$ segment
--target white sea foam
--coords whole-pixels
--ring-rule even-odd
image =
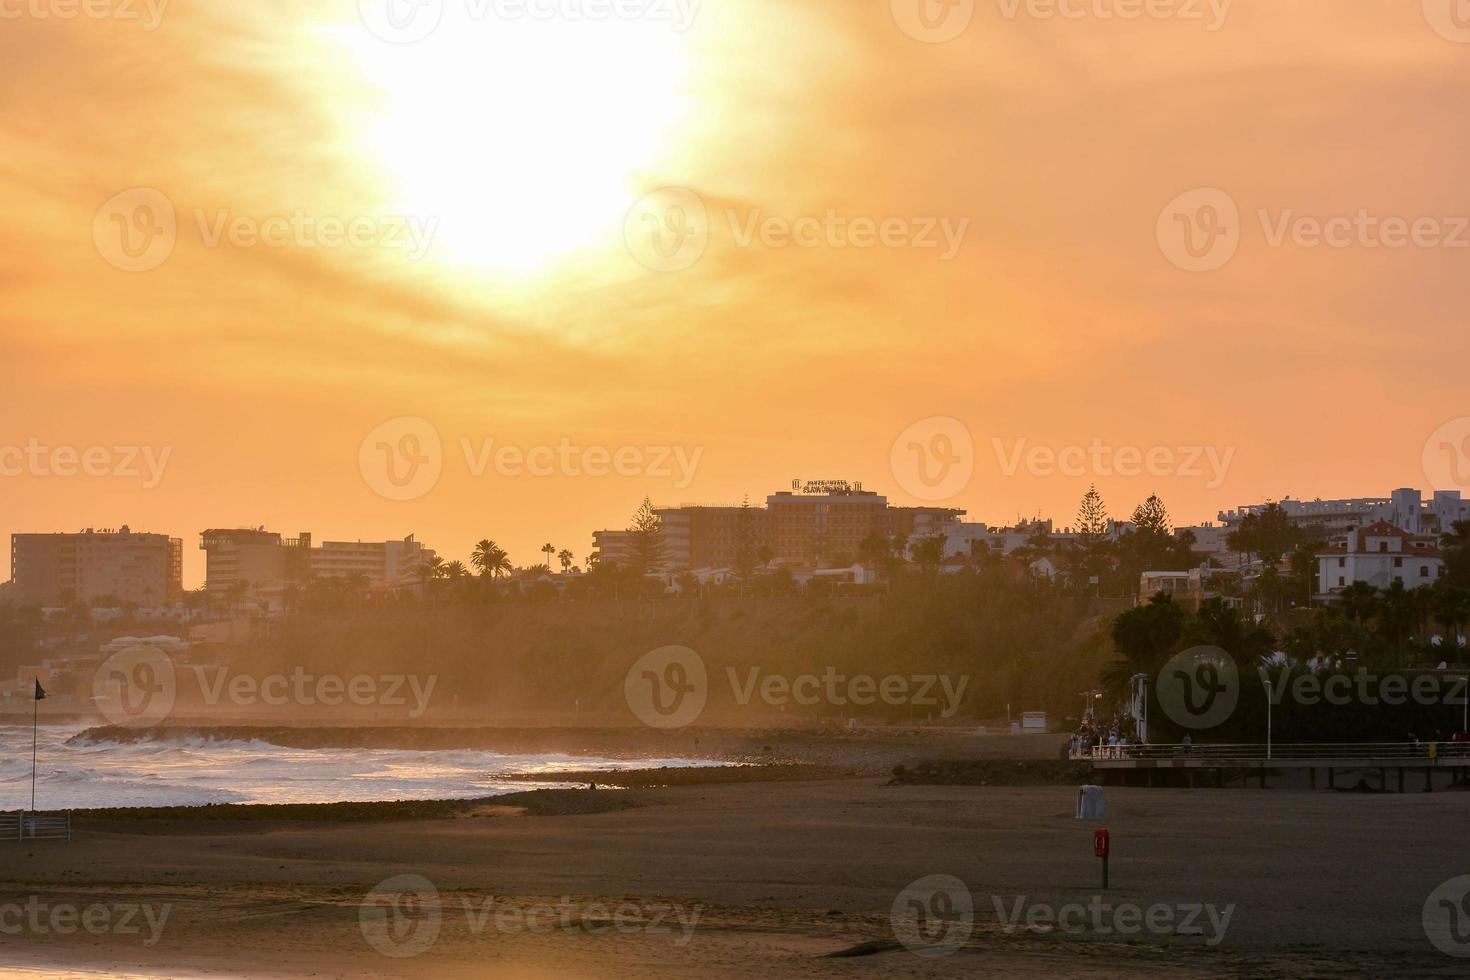
[[[485,750],[440,750],[283,747],[256,740],[216,741],[194,736],[174,740],[125,743],[75,738],[78,728],[43,727],[39,733],[36,799],[38,809],[194,805],[226,803],[295,803],[475,798],[548,785],[514,779],[521,774],[709,764],[680,759],[621,760],[553,754],[508,754]],[[0,811],[29,808],[31,783],[31,728],[0,726]]]

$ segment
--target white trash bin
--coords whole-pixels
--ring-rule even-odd
[[[1080,820],[1100,820],[1105,818],[1105,804],[1102,788],[1095,785],[1085,785],[1079,789],[1076,818]]]

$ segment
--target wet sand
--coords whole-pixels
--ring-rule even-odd
[[[79,816],[73,843],[0,844],[0,903],[147,905],[170,912],[156,944],[144,945],[147,934],[56,935],[49,928],[5,935],[0,963],[213,976],[563,977],[1210,976],[1464,975],[1464,962],[1435,951],[1424,934],[1421,909],[1439,883],[1470,868],[1470,840],[1463,831],[1470,793],[1367,795],[1248,789],[1107,789],[1112,837],[1111,889],[1102,893],[1089,825],[1073,819],[1075,788],[899,785],[868,776],[611,790],[457,805],[453,812],[393,819],[288,819],[268,814],[230,820],[121,814]],[[1233,909],[1216,946],[1201,935],[1145,932],[1125,938],[1095,929],[1005,928],[1013,909],[1093,904]],[[976,918],[969,936],[919,956],[897,944],[889,913],[906,885],[935,873],[956,877],[973,897]],[[432,900],[398,920],[364,918],[364,899],[386,878],[409,873],[433,883]],[[391,920],[403,930],[383,955],[368,938]],[[412,945],[432,919],[437,937],[422,951]],[[578,810],[569,803],[595,794],[597,804]]]

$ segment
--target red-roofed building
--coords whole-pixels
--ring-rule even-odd
[[[1366,527],[1349,529],[1343,539],[1318,553],[1318,592],[1320,598],[1330,599],[1338,592],[1359,581],[1384,590],[1396,579],[1410,589],[1433,584],[1444,572],[1443,558],[1433,537],[1411,534],[1385,521],[1380,521]]]

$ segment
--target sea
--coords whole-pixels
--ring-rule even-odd
[[[194,735],[125,743],[93,738],[81,727],[42,726],[35,742],[37,811],[122,807],[156,807],[219,804],[268,804],[466,799],[560,785],[554,781],[516,779],[518,775],[712,765],[710,761],[670,758],[629,760],[560,754],[509,754],[486,750],[287,747],[249,739],[222,740]],[[31,726],[0,726],[0,812],[31,808],[32,734]]]

